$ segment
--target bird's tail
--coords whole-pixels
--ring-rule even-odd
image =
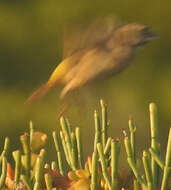
[[[48,83],[46,83],[42,85],[34,92],[33,93],[25,102],[26,106],[27,105],[31,104],[39,100],[48,93],[51,88]]]

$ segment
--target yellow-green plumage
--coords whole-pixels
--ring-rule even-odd
[[[68,53],[67,57],[59,64],[51,75],[48,81],[37,90],[27,99],[26,103],[30,103],[36,101],[42,97],[50,90],[54,87],[58,85],[63,85],[64,87],[60,95],[61,98],[63,98],[68,94],[74,90],[81,87],[86,84],[92,81],[96,80],[100,78],[104,78],[112,76],[119,72],[121,72],[126,66],[130,64],[133,57],[137,48],[141,46],[155,38],[155,34],[150,31],[149,28],[143,25],[134,23],[129,24],[116,28],[113,21],[113,27],[110,19],[110,25],[108,32],[104,33],[104,30],[99,30],[98,26],[97,28],[102,34],[102,36],[100,39],[100,35],[94,36],[94,42],[92,36],[90,37],[91,41],[87,38],[87,32],[86,35],[86,40],[79,40],[83,43],[79,46],[77,41],[77,47]],[[91,35],[91,27],[88,31],[89,35]],[[92,35],[96,35],[97,31],[96,32],[92,31]],[[90,41],[90,45],[88,45]]]

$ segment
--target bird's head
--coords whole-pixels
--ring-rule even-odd
[[[108,42],[108,47],[112,47],[117,44],[117,45],[130,46],[135,46],[135,47],[143,45],[152,40],[156,38],[157,36],[155,33],[150,30],[147,26],[140,24],[135,23],[131,23],[120,27],[116,30],[111,38]]]

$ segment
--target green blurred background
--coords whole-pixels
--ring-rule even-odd
[[[0,5],[0,135],[0,141],[2,145],[5,136],[11,137],[12,144],[12,148],[16,148],[18,144],[16,140],[20,134],[27,130],[29,125],[29,120],[32,120],[35,125],[36,129],[43,131],[51,135],[52,130],[59,128],[59,122],[57,116],[59,112],[59,90],[54,91],[39,103],[29,108],[24,106],[23,103],[30,94],[48,78],[61,59],[61,50],[60,37],[62,25],[78,20],[85,22],[92,19],[99,14],[107,15],[112,13],[118,17],[122,22],[136,22],[145,24],[151,27],[159,36],[159,38],[138,51],[136,58],[133,63],[127,70],[115,77],[97,85],[97,89],[84,89],[77,98],[73,99],[72,103],[67,114],[73,126],[80,126],[83,136],[85,154],[90,154],[93,140],[94,125],[93,124],[93,110],[97,108],[99,111],[99,98],[103,98],[107,102],[109,109],[109,115],[111,126],[110,130],[113,137],[120,136],[122,128],[127,128],[129,115],[133,117],[137,128],[138,142],[139,148],[146,148],[149,142],[149,119],[148,106],[150,102],[156,102],[159,109],[159,122],[161,129],[161,139],[164,146],[167,139],[168,130],[170,126],[171,106],[171,89],[170,85],[171,77],[171,66],[170,62],[171,58],[171,32],[170,21],[171,17],[169,12],[170,0],[165,0],[163,3],[159,0],[143,1],[145,0],[122,0],[118,1],[114,0],[82,1],[81,0],[69,1],[65,0],[61,1],[39,1],[1,0]],[[49,140],[49,146],[51,146],[52,140]]]

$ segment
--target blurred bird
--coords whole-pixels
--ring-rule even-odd
[[[64,31],[63,54],[63,60],[56,68],[51,75],[48,81],[44,84],[37,90],[26,100],[26,104],[29,104],[39,99],[45,95],[52,89],[58,85],[62,85],[64,86],[60,94],[60,98],[63,99],[66,95],[75,90],[83,86],[88,83],[101,78],[105,78],[113,76],[118,73],[125,69],[131,62],[134,56],[135,52],[137,48],[142,46],[157,37],[148,27],[141,24],[133,23],[128,24],[120,26],[113,17],[106,17],[106,18],[93,21],[87,28],[86,30],[78,25],[72,30],[68,33]]]

